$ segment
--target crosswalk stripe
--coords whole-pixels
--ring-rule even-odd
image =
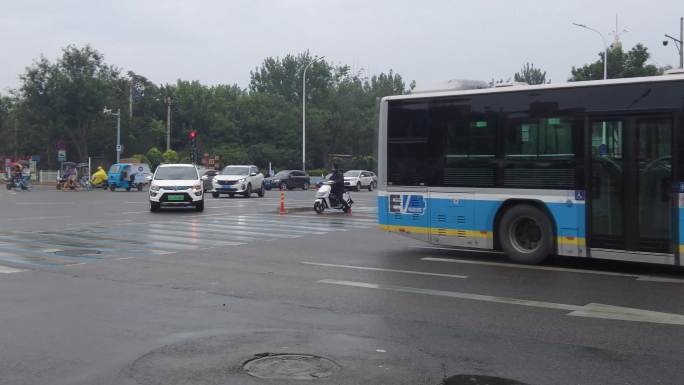
[[[244,228],[251,229],[251,227],[222,225],[202,224],[196,224],[197,228],[202,232],[218,233],[224,236],[232,236],[232,234],[245,234],[245,239],[256,240],[263,239],[264,235],[267,235],[276,238],[295,238],[301,236],[301,233],[293,234],[283,234],[275,233],[276,231],[283,232],[283,230],[278,230],[268,229],[268,231],[255,232],[255,231],[239,230]],[[172,225],[167,225],[154,223],[149,226],[168,227]],[[262,228],[254,228],[260,230],[265,230]]]
[[[205,224],[208,225],[227,228],[250,228],[259,229],[262,231],[275,231],[301,235],[308,234],[325,234],[327,229],[316,229],[309,227],[290,226],[283,224],[277,224],[262,222],[252,222],[248,223],[244,222],[234,222],[212,221]]]
[[[196,243],[200,246],[206,247],[209,246],[221,247],[228,246],[234,246],[242,244],[245,242],[255,240],[255,238],[242,238],[242,242],[238,242],[218,240],[214,237],[210,238],[203,236],[201,232],[193,231],[194,232],[180,231],[176,231],[164,228],[160,228],[148,227],[144,232],[163,235],[167,234],[170,235],[177,235],[186,239],[190,240],[192,244]]]
[[[365,226],[352,225],[317,222],[306,224],[299,222],[290,221],[286,219],[257,219],[252,221],[259,223],[265,223],[295,228],[304,229],[333,232],[334,231],[345,230],[349,230],[353,228],[365,229]],[[239,219],[234,222],[240,223]],[[242,219],[245,223],[248,220]]]
[[[8,274],[22,272],[26,271],[27,270],[21,269],[19,269],[6,266],[0,266],[0,273],[4,274]]]
[[[149,239],[163,242],[164,247],[169,248],[169,247],[180,248],[187,250],[191,250],[203,246],[202,242],[199,238],[190,239],[192,238],[173,236],[163,236],[165,235],[147,233],[139,229],[122,227],[117,227],[116,229],[112,229],[112,233],[117,234],[131,234],[139,239]],[[240,242],[220,242],[222,246],[235,246],[245,244]],[[183,234],[188,235],[185,231]]]

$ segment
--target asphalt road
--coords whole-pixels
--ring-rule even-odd
[[[63,192],[42,188],[27,193],[0,191],[0,384],[142,384],[487,384],[683,384],[684,372],[684,272],[656,266],[556,258],[542,267],[513,266],[498,254],[444,250],[375,229],[375,193],[352,193],[356,203],[351,216],[333,212],[318,216],[311,209],[314,191],[286,192],[287,216],[277,215],[278,192],[268,192],[265,198],[208,199],[204,214],[185,210],[149,213],[145,192]],[[263,374],[288,378],[314,369],[310,380],[262,379],[248,375],[241,365],[256,356],[270,361],[260,367]],[[268,356],[261,353],[311,354],[331,361],[295,356]],[[500,377],[501,381],[477,380],[477,375]]]

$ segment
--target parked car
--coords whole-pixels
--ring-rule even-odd
[[[377,178],[373,172],[362,170],[350,170],[344,173],[344,183],[346,189],[354,189],[359,192],[362,188],[366,188],[370,191],[377,187]]]
[[[228,194],[230,198],[236,194],[240,194],[248,198],[256,191],[259,197],[264,197],[264,175],[260,173],[258,167],[254,165],[228,165],[220,173],[213,178],[211,191],[214,198],[219,198],[221,194]]]
[[[219,174],[219,171],[214,169],[199,169],[200,175],[201,173],[201,178],[203,185],[204,190],[207,191],[211,191],[213,188],[212,182],[215,176]]]
[[[310,185],[310,178],[308,174],[300,170],[282,170],[272,177],[267,178],[266,187],[268,189],[274,188],[279,189],[279,188],[291,190],[291,189],[300,188],[304,190],[308,190]]]
[[[191,164],[163,164],[158,166],[155,172],[149,189],[150,211],[155,212],[164,207],[194,207],[196,211],[204,211],[204,192],[197,168]]]

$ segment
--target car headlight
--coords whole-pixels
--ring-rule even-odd
[[[244,183],[246,180],[246,178],[242,178],[237,181],[240,183]]]
[[[202,185],[200,184],[196,185],[195,184],[192,188],[194,192],[198,192],[202,190]]]
[[[150,186],[150,191],[159,191],[160,189],[161,188],[157,185],[154,185],[154,184]]]

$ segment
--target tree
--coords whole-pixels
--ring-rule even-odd
[[[45,134],[40,141],[55,141],[62,138],[70,141],[72,150],[76,151],[80,160],[86,159],[89,154],[89,145],[96,142],[91,140],[93,135],[104,138],[111,138],[111,119],[104,120],[101,112],[105,105],[120,104],[120,100],[125,100],[117,69],[104,63],[103,55],[89,46],[82,47],[68,46],[62,52],[62,56],[53,64],[43,57],[27,69],[26,73],[20,77],[22,82],[20,92],[23,105],[20,110],[23,114],[24,121]]]
[[[179,160],[179,156],[177,152],[171,149],[170,149],[166,151],[162,155],[164,163],[177,163]]]
[[[516,72],[514,75],[514,81],[518,82],[522,82],[526,83],[530,85],[545,84],[546,82],[546,71],[534,67],[534,65],[530,63],[526,63],[523,67],[520,72]]]
[[[160,150],[156,147],[152,147],[147,151],[146,155],[145,155],[148,160],[150,162],[150,166],[154,171],[159,164],[163,162],[164,159],[162,154]]]
[[[608,57],[607,78],[620,78],[661,75],[668,67],[659,67],[645,62],[651,57],[646,47],[640,43],[636,45],[629,51],[625,53],[620,43],[613,43],[608,50]],[[578,67],[573,66],[571,70],[572,76],[569,81],[597,80],[603,79],[604,67],[604,60],[605,52],[599,53],[600,59],[595,62]]]

